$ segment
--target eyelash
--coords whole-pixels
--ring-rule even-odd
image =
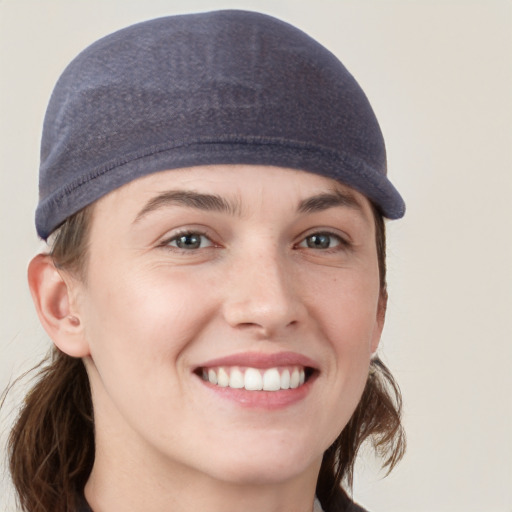
[[[184,230],[186,231],[179,232],[175,234],[171,237],[164,240],[159,246],[172,250],[186,252],[192,252],[198,249],[205,249],[216,245],[211,239],[208,234],[199,230]],[[170,245],[174,242],[178,243],[178,240],[182,239],[187,237],[197,237],[200,239],[207,239],[209,243],[206,247],[201,247],[203,246],[188,248],[180,247],[176,245]]]
[[[211,239],[207,233],[199,230],[185,230],[175,234],[171,237],[163,240],[160,246],[171,250],[185,252],[194,252],[195,250],[204,249],[217,246]],[[294,247],[302,249],[308,249],[317,250],[323,252],[333,252],[350,248],[351,244],[349,241],[337,234],[326,231],[317,231],[309,234],[300,240]],[[185,248],[177,245],[179,240],[187,237],[195,237],[199,238],[199,246]],[[308,241],[316,237],[318,241],[317,246],[308,245]],[[323,238],[328,238],[328,243],[327,247],[319,247]],[[208,245],[203,246],[202,242],[204,239],[208,240]],[[335,243],[333,246],[333,239]]]
[[[332,233],[327,231],[317,231],[309,234],[300,241],[297,247],[306,248],[326,252],[346,249],[350,247],[351,243],[344,238],[337,234]],[[319,239],[320,243],[322,238],[328,238],[328,247],[315,247],[308,245],[308,240],[315,238]],[[335,245],[331,245],[333,240],[335,241]]]

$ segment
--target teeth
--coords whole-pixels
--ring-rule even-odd
[[[239,389],[244,388],[244,376],[242,372],[237,368],[235,368],[231,370],[230,380],[229,383],[229,387]]]
[[[281,382],[280,375],[278,370],[274,368],[275,369],[270,369],[265,371],[263,375],[263,390],[272,391],[276,391],[281,389]]]
[[[290,389],[295,389],[305,383],[305,371],[303,367],[270,368],[265,370],[253,368],[245,368],[243,369],[236,367],[231,368],[220,367],[216,368],[202,369],[202,379],[220,387],[228,387],[238,389],[244,388],[251,391],[274,391]]]
[[[291,374],[290,379],[290,388],[294,389],[298,387],[300,383],[300,375],[299,371],[296,367]],[[211,378],[210,381],[211,383]]]
[[[228,374],[224,369],[225,368],[219,368],[219,370],[217,376],[217,382],[220,387],[227,387],[229,386],[230,378]]]
[[[208,372],[208,378],[209,382],[213,384],[217,384],[218,380],[217,381],[217,376],[216,372],[212,369],[209,369]]]
[[[263,379],[260,372],[257,370],[252,368],[248,368],[245,373],[244,386],[246,390],[261,390],[263,387]]]
[[[290,387],[290,373],[288,369],[285,369],[281,375],[281,388],[284,389],[289,389]]]

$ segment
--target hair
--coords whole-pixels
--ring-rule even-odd
[[[75,509],[83,499],[83,490],[93,466],[95,450],[93,410],[89,380],[82,360],[66,355],[54,346],[49,355],[39,366],[36,383],[27,395],[8,441],[9,466],[21,509],[26,512],[67,512]],[[365,441],[370,441],[377,455],[382,458],[383,466],[389,473],[402,457],[405,450],[405,437],[401,422],[402,399],[400,391],[390,372],[379,358],[375,357],[371,362],[369,374],[361,399],[349,422],[332,445],[324,453],[316,489],[317,494],[325,511],[347,510],[350,502],[348,495],[352,488],[355,459],[361,446]],[[93,207],[87,207],[66,220],[56,232],[51,245],[50,253],[56,267],[74,273],[84,279],[86,275],[89,236]],[[386,281],[385,225],[382,215],[373,207],[374,212],[381,298],[384,305],[387,298]]]

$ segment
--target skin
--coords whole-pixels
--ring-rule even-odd
[[[328,178],[290,169],[239,165],[200,167],[162,172],[138,179],[100,198],[94,207],[85,280],[55,269],[47,256],[36,256],[29,269],[29,280],[41,321],[60,350],[85,360],[93,393],[97,454],[85,495],[95,512],[119,510],[152,512],[201,510],[216,511],[311,511],[322,454],[346,425],[362,394],[372,354],[376,351],[383,326],[385,305],[381,299],[373,217],[369,201],[359,193]],[[314,371],[305,393],[284,406],[269,407],[260,401],[247,406],[208,385],[195,373],[210,361],[229,356],[278,355],[285,352],[308,358]],[[192,203],[182,192],[216,195],[230,208]],[[179,244],[177,235],[198,233],[195,244]],[[332,200],[342,194],[348,201]],[[324,199],[307,202],[313,195]]]

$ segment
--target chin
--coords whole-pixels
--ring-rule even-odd
[[[292,480],[309,471],[311,465],[304,464],[300,465],[285,463],[275,458],[269,458],[268,460],[249,463],[245,461],[227,470],[220,471],[216,478],[225,482],[238,485],[277,485]]]
[[[214,457],[217,461],[216,467],[210,466],[208,470],[217,479],[227,482],[240,485],[266,485],[279,484],[296,478],[303,474],[312,471],[318,472],[322,461],[323,451],[312,453],[310,444],[296,443],[293,447],[287,442],[279,442],[277,447],[275,443],[268,443],[264,446],[260,443],[256,443],[251,450],[243,450],[232,447],[227,457]]]

